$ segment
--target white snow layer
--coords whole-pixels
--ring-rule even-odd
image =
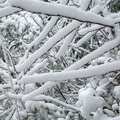
[[[71,44],[72,46],[77,47],[81,46],[81,45],[89,40],[96,32],[97,31],[93,31],[91,32],[86,35],[75,44]]]
[[[21,11],[21,9],[12,7],[10,6],[6,6],[8,7],[0,8],[0,18],[14,13],[17,12]]]
[[[98,107],[102,107],[103,106],[105,101],[104,100],[102,97],[96,96],[95,91],[95,90],[91,88],[86,88],[88,89],[84,88],[82,89],[80,89],[79,92],[79,98],[77,104],[76,102],[77,107],[80,107],[81,109],[81,113],[83,117],[87,120],[91,120],[89,119],[93,117],[90,115],[92,112],[96,112]]]
[[[91,60],[96,58],[105,52],[119,45],[120,43],[119,41],[120,37],[119,37],[114,40],[107,43],[101,47],[91,53],[83,58],[79,61],[67,68],[66,71],[72,70],[80,68],[85,64],[91,61]],[[46,83],[42,86],[36,90],[23,97],[23,100],[28,100],[46,91],[50,88],[51,88],[57,84],[56,82],[46,82],[48,83]],[[44,75],[38,76],[36,80],[40,82],[44,81],[42,82],[48,81],[48,77],[47,76],[45,80],[43,79],[42,76],[45,77],[45,74],[42,74]],[[61,77],[62,72],[59,74],[57,73],[53,75],[53,74],[51,75],[50,73],[50,77],[51,76],[55,77],[55,78],[54,79],[57,80],[58,78],[60,78],[63,79]],[[27,83],[27,82],[25,82],[27,78],[28,83],[29,83],[29,78],[31,77],[24,76],[26,77],[22,78],[21,83]],[[115,64],[113,63],[111,64],[110,62],[108,65],[107,63],[108,67],[110,67],[109,64],[113,65],[112,64]],[[42,78],[42,80],[43,81],[37,80],[40,78],[38,77]],[[57,74],[61,76],[59,76],[59,77],[57,76],[57,78],[54,76],[58,75]],[[24,64],[23,65],[23,66],[21,68],[25,66],[24,65],[25,65],[28,63]],[[104,69],[105,71],[107,66],[106,65],[105,63],[106,68]],[[112,68],[111,70],[115,68],[111,66]],[[73,75],[75,79],[77,77]],[[65,80],[69,78],[64,78],[64,79]],[[97,71],[99,70],[96,71],[94,68],[96,74]],[[88,70],[91,71],[89,68]],[[78,75],[81,73],[76,74]],[[53,78],[49,78],[52,79],[54,81],[53,79]],[[119,65],[115,66],[118,67],[118,66]],[[102,72],[101,69],[100,72]],[[104,68],[104,67],[101,67],[103,68]],[[87,73],[87,69],[86,72]],[[83,72],[82,70],[81,72]],[[49,77],[49,73],[48,75]],[[78,77],[80,77],[79,75]],[[81,77],[83,77],[82,75]],[[31,82],[33,82],[32,80]],[[64,75],[65,77],[65,74]]]
[[[90,12],[86,12],[82,10],[78,10],[77,8],[69,6],[57,4],[53,4],[49,3],[36,0],[9,0],[10,5],[13,6],[21,8],[31,12],[33,12],[45,14],[57,16],[62,16],[67,17],[78,20],[79,21],[83,21],[81,22],[85,21],[99,24],[112,27],[114,26],[114,23],[112,19],[110,18],[105,18]],[[74,14],[75,13],[77,14]]]
[[[120,70],[120,65],[119,67],[120,61],[115,61],[117,62],[107,63],[102,65],[94,66],[96,67],[91,67],[84,69],[76,70],[66,71],[60,72],[48,73],[44,73],[40,75],[34,75],[24,76],[20,81],[20,83],[25,84],[30,83],[41,82],[39,83],[50,81],[55,81],[57,82],[70,79],[81,78],[88,77],[96,75],[104,74],[112,71]]]
[[[70,43],[75,35],[77,31],[77,29],[75,30],[67,36],[68,37],[64,40],[63,44],[60,49],[56,55],[56,58],[61,58],[59,57],[63,55],[62,54],[66,51],[64,50],[68,50],[67,49],[70,44]],[[83,2],[82,0],[81,9],[81,10],[85,10],[86,11],[91,1],[92,0],[84,0]],[[81,24],[82,23],[78,23],[79,27]],[[97,8],[98,10],[98,7]],[[91,11],[91,10],[90,9],[90,11]]]
[[[68,34],[72,32],[72,31],[78,27],[78,23],[80,22],[75,22],[77,21],[73,22],[68,25],[62,29],[56,34],[52,37],[39,49],[35,52],[27,59],[20,65],[17,67],[17,71],[19,71],[19,72],[31,66],[32,64],[33,63],[39,58],[50,50],[56,43],[62,39]]]
[[[94,59],[101,55],[107,51],[108,51],[116,47],[120,44],[120,37],[116,38],[115,40],[105,43],[104,45],[97,49],[92,52],[81,59],[75,63],[71,65],[71,66],[66,69],[67,70],[73,70],[81,68],[82,66]]]
[[[116,86],[114,89],[115,97],[120,100],[120,86]]]
[[[61,101],[56,99],[57,98],[55,98],[48,96],[42,95],[38,95],[38,96],[31,99],[31,100],[42,101],[43,100],[50,101],[54,102],[63,106],[77,111],[80,112],[80,108],[74,106]]]
[[[67,51],[67,49],[70,44],[70,43],[72,40],[77,30],[74,30],[71,34],[70,33],[64,41],[63,44],[60,48],[60,49],[56,55],[56,58],[60,58],[65,51],[66,49]]]
[[[77,21],[73,21],[73,22],[69,24],[65,27],[62,29],[56,34],[46,42],[43,46],[30,56],[29,57],[28,59],[24,61],[21,65],[17,67],[17,71],[19,71],[19,72],[31,66],[32,64],[33,63],[39,58],[52,48],[53,46],[54,45],[66,36],[73,31],[78,27],[79,27],[81,23]],[[53,25],[50,27],[51,23],[54,23],[56,21],[57,21],[58,18],[52,18],[54,19],[50,21],[50,25],[48,22],[48,26],[44,28],[46,29],[42,31],[45,31],[41,33],[38,37],[39,38],[34,39],[36,40],[34,41],[30,44],[30,49],[34,44],[38,44],[46,35],[48,31],[49,32],[48,30],[50,30],[49,27],[52,28],[51,27],[55,24],[51,24]],[[101,6],[95,6],[94,8],[89,11],[93,12],[95,13],[97,12],[101,12],[99,11],[100,7]]]
[[[23,96],[22,100],[25,101],[32,99],[30,98],[34,98],[34,97],[39,95],[43,93],[43,92],[47,92],[47,90],[51,88],[57,84],[56,82],[47,82],[47,83],[43,85],[39,88],[36,90],[35,90],[32,92],[28,94]]]
[[[95,31],[104,27],[105,26],[97,25],[93,25],[93,26],[86,28],[80,30],[79,33],[80,35],[84,35],[88,33],[88,32]]]

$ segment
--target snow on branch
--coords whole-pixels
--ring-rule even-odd
[[[21,9],[12,7],[10,6],[6,6],[8,7],[0,8],[0,18],[3,17],[10,15],[17,12],[21,11]]]
[[[90,32],[99,30],[100,29],[104,27],[100,25],[93,25],[93,26],[86,28],[83,29],[79,31],[80,36],[81,35],[84,35]]]
[[[31,70],[26,73],[27,75],[31,75],[36,71],[42,67],[47,63],[47,59],[46,59],[41,63],[37,63]]]
[[[70,33],[80,26],[81,23],[77,21],[73,21],[73,22],[69,24],[65,27],[63,28],[56,34],[51,38],[39,49],[34,53],[20,65],[18,66],[17,67],[17,71],[19,72],[25,69],[30,67],[32,64],[33,63],[39,58],[47,52],[58,42],[65,37]],[[37,44],[46,36],[49,31],[54,25],[54,24],[57,20],[58,19],[57,17],[53,17],[51,20],[44,29],[38,37],[30,44],[30,48],[35,44]],[[90,11],[94,13],[98,13],[101,12],[97,9],[100,9],[100,6],[95,6],[94,8],[90,10]]]
[[[73,47],[77,47],[81,46],[81,45],[89,40],[97,31],[94,31],[90,32],[87,34],[80,40],[76,43],[75,44],[71,43],[71,44]]]
[[[28,49],[25,53],[24,58],[26,58],[26,56],[27,56],[30,49],[34,46],[40,43],[47,35],[50,31],[55,25],[59,18],[60,17],[53,16],[50,21],[49,21],[45,27],[36,39],[30,43]],[[67,4],[68,0],[61,0],[60,3],[61,4]],[[22,63],[25,59],[23,59],[18,63]]]
[[[54,17],[54,15],[48,23],[40,34],[34,41],[30,43],[29,48],[29,49],[33,47],[33,46],[38,44],[38,42],[39,44],[41,40],[45,38],[45,37],[50,31],[54,26],[58,20],[60,18],[58,17]],[[60,3],[61,4],[67,4],[68,0],[61,0]]]
[[[77,29],[75,30],[70,34],[67,36],[63,43],[63,44],[60,49],[56,55],[56,58],[60,58],[65,51],[66,49],[67,51],[67,49],[70,44],[70,43],[75,35],[75,34],[77,31]]]
[[[63,55],[62,54],[66,51],[64,50],[68,50],[67,49],[70,44],[70,43],[75,35],[77,31],[77,29],[75,30],[67,36],[68,37],[64,40],[63,44],[60,49],[56,55],[56,58],[61,58],[59,57]],[[92,0],[84,0],[84,1],[83,3],[82,1],[81,10],[87,10],[88,7],[91,1]]]
[[[43,82],[52,81],[59,82],[70,79],[81,78],[90,77],[95,75],[99,75],[114,71],[120,70],[120,65],[119,67],[120,61],[116,61],[116,62],[109,63],[101,65],[99,65],[97,66],[84,69],[76,70],[69,71],[59,72],[50,73],[46,73],[39,75],[34,75],[24,76],[20,81],[21,84],[35,83],[38,82],[42,83]]]
[[[120,17],[120,12],[116,13],[113,13],[109,15],[113,18],[115,18]]]
[[[9,0],[10,5],[14,7],[20,8],[27,11],[35,13],[39,13],[55,16],[62,16],[70,18],[77,20],[81,22],[87,22],[94,23],[106,26],[113,27],[114,27],[114,21],[110,18],[101,17],[100,15],[96,15],[96,14],[90,12],[86,12],[82,10],[77,9],[77,8],[69,6],[57,4],[53,4],[35,0]]]
[[[108,42],[104,44],[104,45],[97,49],[92,52],[81,59],[70,66],[65,70],[73,70],[81,68],[81,67],[89,62],[94,59],[98,57],[104,53],[118,46],[119,44],[120,46],[120,37],[116,38],[115,40],[111,41]]]
[[[114,48],[120,44],[119,40],[120,38],[119,36],[118,38],[117,38],[114,40],[107,43],[101,47],[89,54],[84,57],[80,60],[75,63],[66,69],[65,71],[74,70],[80,68],[84,65],[89,62],[93,59],[94,59],[102,54],[107,51],[109,51],[109,50]],[[23,100],[28,100],[38,95],[39,94],[40,94],[46,91],[50,88],[54,87],[57,83],[58,82],[48,81],[50,82],[46,82],[46,83],[36,90],[28,94],[23,97]],[[28,79],[29,82],[29,80],[27,76],[22,78],[21,83],[27,83],[26,79]],[[62,75],[59,76],[61,77],[57,77],[57,78],[61,78]],[[24,63],[24,65],[22,67],[26,65]],[[107,64],[108,66],[110,65],[108,64]],[[61,71],[60,75],[62,73]],[[43,82],[45,82],[44,79]],[[111,62],[110,64],[112,65]],[[96,72],[96,67],[95,70]],[[79,72],[78,75],[80,74]],[[105,67],[107,67],[106,65]],[[114,68],[113,66],[112,68]],[[83,71],[82,69],[81,71]],[[99,71],[101,71],[100,69]],[[110,72],[109,70],[108,72]],[[46,75],[45,73],[44,75]]]
[[[32,64],[33,63],[39,58],[46,53],[58,42],[65,37],[75,29],[80,26],[77,25],[79,24],[77,23],[80,23],[75,21],[69,24],[65,27],[62,29],[56,34],[51,38],[50,37],[49,41],[46,42],[42,47],[32,54],[29,58],[24,61],[24,63],[23,63],[17,67],[17,71],[19,72],[25,69],[30,67]]]
[[[47,90],[52,88],[53,87],[58,83],[56,82],[49,82],[51,81],[47,82],[36,90],[35,89],[32,93],[31,91],[30,93],[23,96],[22,99],[24,101],[30,100],[30,99],[35,97],[36,96],[37,96],[45,92],[47,92]]]
[[[36,101],[43,101],[41,100],[51,101],[61,105],[68,108],[72,109],[76,111],[81,112],[79,108],[74,106],[61,101],[49,96],[41,95],[40,95],[36,97],[31,99],[31,100]]]

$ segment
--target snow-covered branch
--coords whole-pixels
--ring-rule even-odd
[[[0,115],[1,119],[10,120],[44,119],[45,120],[98,120],[116,120],[120,118],[119,112],[120,108],[120,88],[119,84],[120,74],[119,75],[120,67],[120,23],[120,16],[118,0],[115,1],[111,0],[0,0],[0,33],[1,37],[0,44]]]
[[[67,70],[73,70],[81,68],[81,67],[89,62],[94,59],[106,52],[120,45],[120,37],[119,37],[114,40],[106,43],[102,46],[92,52],[84,57],[73,64],[66,69]]]
[[[28,0],[23,1],[25,0],[9,0],[9,4],[14,7],[23,9],[24,10],[29,11],[35,13],[39,13],[55,16],[62,16],[77,20],[81,22],[87,22],[94,23],[106,26],[113,27],[114,27],[114,21],[110,18],[101,17],[100,15],[96,15],[96,14],[90,12],[86,12],[78,9],[77,8],[64,5],[54,4],[44,2],[40,1]]]
[[[43,82],[53,81],[57,82],[61,82],[65,80],[79,78],[90,77],[95,75],[99,75],[114,71],[120,70],[120,65],[119,67],[120,61],[116,61],[118,62],[114,62],[106,64],[100,65],[93,67],[84,69],[76,70],[67,71],[61,72],[50,73],[46,73],[39,75],[28,76],[24,76],[20,81],[21,84],[35,83],[38,82],[42,83]]]
[[[10,15],[18,12],[22,10],[21,9],[9,6],[1,8],[0,9],[0,19],[2,17],[9,16]]]

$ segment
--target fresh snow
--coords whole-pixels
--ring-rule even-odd
[[[17,12],[21,11],[21,9],[12,7],[10,6],[6,6],[8,7],[0,8],[0,18],[6,16],[10,15]]]
[[[67,49],[70,44],[70,43],[72,40],[77,30],[75,30],[67,36],[63,43],[63,44],[60,49],[56,55],[56,58],[60,58],[65,51],[66,49],[67,51]]]
[[[91,113],[96,111],[98,107],[102,107],[103,106],[105,101],[104,100],[102,97],[96,96],[95,95],[95,91],[91,88],[87,88],[89,89],[82,88],[84,89],[80,89],[79,94],[78,102],[76,103],[78,107],[82,108],[81,109],[81,113],[83,117],[87,120],[89,120],[93,117],[89,114],[93,114]]]
[[[114,40],[106,43],[102,46],[92,52],[84,57],[73,64],[66,69],[67,70],[79,69],[80,68],[87,63],[101,55],[106,52],[114,48],[115,47],[117,47],[120,43],[120,37],[119,37]]]
[[[1,119],[11,120],[24,119],[36,119],[35,117],[46,120],[55,118],[55,120],[68,120],[72,119],[76,120],[80,119],[91,120],[120,120],[119,112],[120,108],[119,103],[120,98],[119,74],[115,74],[120,70],[120,52],[119,48],[120,42],[120,34],[119,36],[120,29],[118,24],[120,21],[120,12],[111,14],[107,9],[107,5],[111,0],[72,0],[62,0],[45,2],[44,0],[0,0],[0,16],[2,24],[0,26],[4,30],[10,25],[14,25],[15,21],[20,24],[15,24],[15,28],[20,36],[16,39],[23,45],[19,46],[24,50],[20,54],[16,56],[16,51],[9,51],[11,47],[16,44],[14,40],[11,42],[10,46],[5,44],[7,39],[5,37],[0,43],[1,47],[6,47],[7,51],[3,50],[3,57],[6,59],[0,58],[0,102],[1,100],[0,113]],[[90,46],[82,47],[82,45],[92,38],[94,40],[93,36],[97,35],[98,39],[101,39],[101,34],[105,35],[105,40],[103,36],[104,42],[99,40],[101,46],[93,41]],[[29,39],[27,41],[20,35],[27,26],[34,30],[29,29],[29,34],[25,32],[25,39]],[[57,87],[61,90],[56,94],[57,91],[54,91],[53,87]],[[83,55],[78,58],[75,55],[79,53]],[[66,86],[61,86],[62,82]],[[96,48],[91,49],[92,46]],[[19,12],[19,14],[13,14]],[[65,60],[63,62],[61,58]],[[30,14],[35,13],[37,14]],[[1,57],[1,50],[0,55]]]
[[[91,12],[86,12],[82,10],[78,10],[77,8],[63,5],[55,4],[48,3],[36,0],[16,0],[18,1],[14,0],[8,0],[10,5],[13,6],[24,9],[27,11],[38,13],[41,13],[51,15],[58,16],[62,16],[70,18],[75,19],[81,22],[87,22],[99,24],[112,27],[114,26],[114,23],[112,19],[110,18],[104,18]],[[26,5],[27,3],[27,7]],[[77,14],[74,14],[75,13]]]
[[[77,47],[81,46],[81,45],[89,40],[96,32],[97,31],[93,31],[87,34],[75,44],[71,43],[72,46]]]
[[[38,82],[42,83],[43,82],[54,81],[59,82],[65,80],[78,78],[91,77],[89,76],[99,75],[114,71],[119,70],[120,70],[120,65],[119,67],[120,61],[116,61],[114,62],[105,64],[96,66],[94,67],[90,67],[85,69],[75,70],[60,72],[49,73],[45,73],[40,75],[25,76],[23,77],[22,78],[20,81],[21,84],[34,83]]]
[[[69,34],[70,33],[80,26],[81,23],[77,21],[73,21],[73,22],[69,24],[65,27],[62,29],[56,34],[51,38],[39,49],[32,55],[19,66],[17,66],[17,71],[21,71],[31,66],[32,63],[36,61],[36,59],[40,58],[43,55],[49,50],[53,47],[53,45],[54,45]],[[57,18],[52,18],[50,22],[46,25],[45,30],[43,30],[41,34],[32,42],[31,43],[29,47],[30,48],[35,44],[37,44],[47,35],[50,30],[54,25],[54,21],[55,22],[59,19]],[[96,6],[90,10],[90,11],[94,13],[98,13],[100,12],[99,8],[100,10],[100,6]],[[52,44],[52,46],[50,46],[51,44]],[[67,32],[64,32],[65,31]],[[52,43],[51,42],[52,40]],[[26,53],[27,55],[27,52]]]

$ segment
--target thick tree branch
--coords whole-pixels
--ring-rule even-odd
[[[114,27],[114,23],[112,19],[108,18],[105,18],[90,12],[86,12],[82,10],[80,10],[74,7],[63,5],[48,3],[40,1],[26,0],[9,0],[9,2],[11,5],[11,6],[25,10],[31,12],[39,14],[40,13],[49,15],[54,16],[61,16],[66,17],[82,22],[86,22],[98,24],[105,26],[112,27]]]

